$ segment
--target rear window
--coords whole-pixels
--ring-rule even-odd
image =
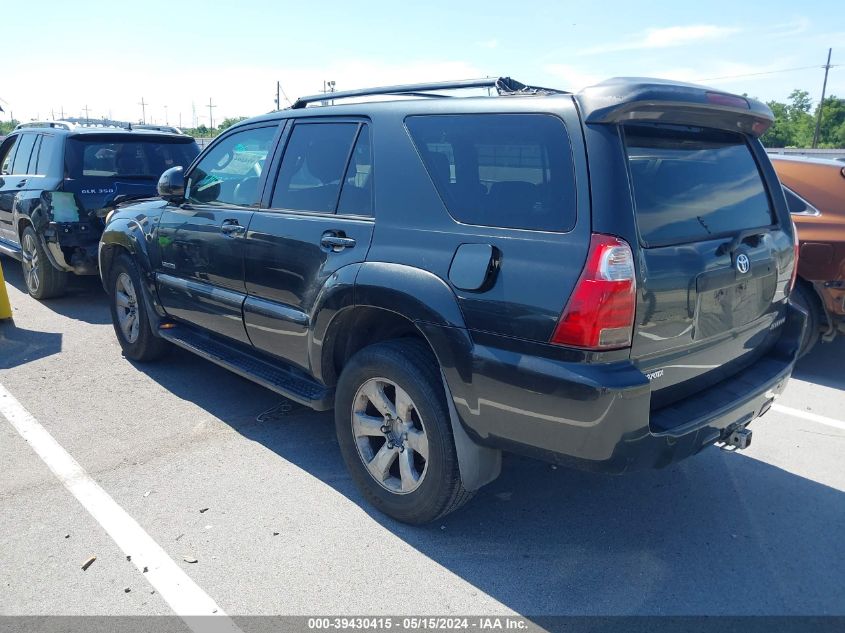
[[[456,220],[468,224],[545,231],[567,231],[574,226],[576,209],[574,174],[569,139],[563,122],[555,116],[540,114],[473,114],[455,115],[414,116],[406,118],[406,126],[433,182],[449,212]]]
[[[123,137],[93,138],[76,137],[68,140],[65,160],[69,178],[94,177],[122,178],[144,180],[157,180],[164,171],[175,166],[187,167],[198,154],[198,147],[193,140],[180,139]]]
[[[625,126],[625,137],[640,236],[646,247],[700,241],[711,237],[774,224],[770,203],[758,167],[744,138],[738,134],[713,130]]]

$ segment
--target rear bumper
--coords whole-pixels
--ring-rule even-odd
[[[647,378],[628,360],[603,365],[570,363],[483,346],[473,345],[471,383],[460,381],[457,374],[449,381],[457,411],[466,428],[480,443],[582,469],[617,473],[637,469],[662,467],[696,453],[764,414],[786,385],[793,368],[806,317],[801,311],[789,305],[780,338],[770,351],[740,373],[675,405],[651,411],[651,390]]]

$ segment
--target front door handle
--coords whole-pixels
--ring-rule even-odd
[[[347,237],[341,234],[334,232],[325,232],[321,239],[321,245],[325,248],[330,249],[335,252],[338,252],[346,248],[351,248],[355,246],[356,242],[354,238]]]
[[[235,237],[243,236],[246,231],[246,227],[240,225],[236,219],[225,219],[219,228],[224,235]]]

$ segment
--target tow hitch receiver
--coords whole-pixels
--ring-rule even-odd
[[[751,445],[752,437],[752,431],[744,427],[740,427],[731,432],[729,436],[725,440],[725,446],[733,447],[734,449],[741,450],[745,449]]]

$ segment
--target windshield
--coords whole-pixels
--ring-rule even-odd
[[[76,179],[84,177],[99,177],[147,180],[157,180],[164,171],[175,166],[187,167],[198,154],[197,144],[191,139],[178,139],[133,137],[104,139],[100,138],[72,138],[67,142],[66,166],[69,177]]]

